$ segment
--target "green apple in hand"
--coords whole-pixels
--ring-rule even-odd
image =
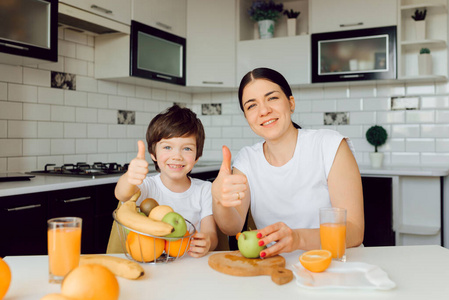
[[[187,231],[187,225],[184,218],[179,214],[175,212],[168,212],[162,219],[162,221],[167,223],[173,226],[174,230],[173,232],[165,236],[166,237],[183,237]]]
[[[238,239],[238,246],[239,250],[244,257],[249,258],[259,258],[260,256],[260,252],[266,248],[266,246],[259,246],[259,238],[257,238],[257,231],[245,231],[240,234],[240,235]]]

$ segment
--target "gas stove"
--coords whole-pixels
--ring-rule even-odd
[[[54,164],[46,164],[44,170],[40,170],[28,172],[26,174],[41,175],[63,176],[76,177],[88,177],[105,176],[120,175],[126,172],[128,168],[128,164],[123,165],[115,163],[108,163],[96,162],[91,165],[84,162],[79,162],[75,164],[65,164],[58,167]]]

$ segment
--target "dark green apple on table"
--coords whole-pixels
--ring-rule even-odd
[[[185,220],[179,213],[173,212],[168,212],[162,219],[162,221],[169,224],[174,228],[173,232],[165,236],[166,237],[175,237],[175,238],[179,237],[183,237],[187,231],[187,225]]]
[[[261,246],[259,246],[259,238],[257,238],[257,231],[245,231],[240,234],[240,235],[238,239],[238,248],[240,252],[244,257],[249,258],[259,258],[260,256],[260,252],[268,247],[265,246],[267,245]]]

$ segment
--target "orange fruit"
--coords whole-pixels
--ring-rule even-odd
[[[236,239],[238,240],[241,233],[240,231],[238,234],[237,232]]]
[[[328,268],[332,260],[332,254],[330,251],[326,250],[313,250],[303,253],[299,258],[299,260],[303,267],[310,271],[315,272],[322,272]]]
[[[182,238],[184,239],[179,239],[175,241],[171,241],[167,240],[165,242],[165,252],[169,255],[173,257],[181,257],[186,251],[189,248],[190,244],[190,238]],[[187,236],[191,233],[187,232],[184,236]]]
[[[119,284],[114,274],[110,270],[103,266],[98,264],[85,264],[87,265],[82,265],[74,269],[66,275],[61,285],[61,294],[69,298],[77,299],[90,300],[100,299],[105,300],[117,300],[119,297]]]
[[[137,234],[136,232],[130,231],[127,237],[126,244],[126,248],[128,252],[134,260],[141,262],[147,262],[154,261],[161,256],[164,250],[165,240],[157,238],[150,237],[145,235]]]
[[[9,267],[7,263],[1,258],[0,259],[0,279],[1,277],[0,284],[0,299],[3,299],[7,292],[8,291],[11,280],[11,272]]]

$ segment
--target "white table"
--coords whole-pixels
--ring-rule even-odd
[[[339,290],[335,289],[321,290],[313,290],[301,288],[296,284],[295,279],[290,283],[280,286],[272,282],[269,276],[247,277],[236,277],[220,273],[208,267],[208,256],[198,259],[185,256],[180,260],[165,264],[143,264],[146,274],[143,278],[134,281],[118,278],[120,289],[120,299],[196,299],[234,299],[345,299],[408,299],[449,299],[449,249],[438,246],[398,246],[394,247],[371,247],[348,249],[347,253],[348,261],[359,261],[377,265],[382,268],[397,285],[395,289],[386,291],[374,290]],[[35,300],[49,293],[60,292],[60,285],[48,283],[48,275],[47,256],[11,256],[5,258],[12,271],[12,282],[5,300],[19,300],[31,299]],[[301,250],[282,255],[287,259],[287,268],[292,269],[291,265],[297,263]]]

